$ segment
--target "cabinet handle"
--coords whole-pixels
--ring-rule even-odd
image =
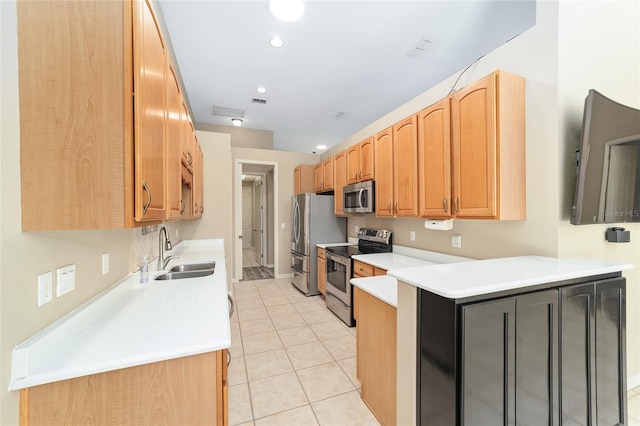
[[[204,211],[204,209],[202,205],[200,208],[200,213],[202,214]]]
[[[459,198],[457,197],[455,197],[454,202],[454,209],[456,213],[459,212]]]
[[[151,203],[151,194],[146,183],[146,181],[143,181],[142,184],[143,189],[144,189],[147,194],[147,202],[144,204],[142,214],[145,215]]]
[[[231,362],[231,358],[230,351],[229,349],[226,350],[227,354],[227,366],[229,366]]]
[[[184,212],[185,208],[185,204],[183,200],[181,198],[180,203],[180,214],[182,214]]]
[[[395,213],[399,212],[398,211],[398,203],[396,202],[394,207],[395,209]]]
[[[191,153],[190,152],[186,153],[188,154],[188,164],[191,165],[192,165],[193,158]]]
[[[235,305],[233,297],[229,294],[228,295],[228,300],[230,305],[229,310],[229,318],[231,318],[235,309]]]
[[[448,211],[448,199],[446,198],[444,198],[443,203],[443,209],[446,214]]]
[[[388,207],[388,211],[391,212],[392,211],[391,206],[391,202],[389,202]]]

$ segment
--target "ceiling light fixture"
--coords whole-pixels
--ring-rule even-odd
[[[265,87],[259,86],[261,87],[257,87],[256,91],[259,93],[263,94],[267,92],[267,89]]]
[[[243,124],[243,120],[239,118],[232,118],[231,121],[232,124],[237,127],[241,126]]]
[[[273,36],[269,41],[269,43],[272,47],[277,48],[281,48],[284,44],[284,43],[283,39],[278,36]]]
[[[318,145],[317,144],[316,149],[320,150],[324,150],[328,148],[327,147],[326,145]]]
[[[267,5],[269,11],[273,17],[283,22],[294,22],[300,19],[304,13],[304,5],[302,0],[268,0]]]

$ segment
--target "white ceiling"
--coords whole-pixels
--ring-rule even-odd
[[[230,117],[212,115],[213,105],[244,110],[244,127],[274,131],[274,149],[310,153],[320,144],[334,145],[498,47],[535,24],[535,0],[511,0],[333,1],[305,1],[305,15],[296,23],[281,23],[268,13],[266,1],[227,1],[159,0],[194,117],[195,122],[230,125]],[[286,45],[279,49],[272,48],[267,41],[275,33],[283,38]],[[418,57],[406,56],[424,39],[430,42]],[[257,86],[267,87],[267,94],[256,93]],[[252,103],[253,98],[265,99],[267,104]]]

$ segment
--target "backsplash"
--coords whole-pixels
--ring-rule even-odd
[[[148,255],[152,258],[151,269],[155,269],[155,265],[154,260],[157,260],[159,243],[158,238],[158,233],[163,225],[166,229],[169,237],[174,247],[182,240],[180,225],[180,221],[156,225],[152,225],[139,228],[135,230],[134,247],[134,257],[131,266],[133,272],[138,269],[137,263],[143,261],[144,256]],[[176,230],[178,230],[178,236],[176,236]]]

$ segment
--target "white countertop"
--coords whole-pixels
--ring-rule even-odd
[[[389,270],[388,274],[404,282],[429,291],[447,298],[456,299],[520,288],[552,282],[622,271],[632,269],[634,265],[611,261],[591,259],[556,258],[536,256],[515,257],[472,261],[411,268]]]
[[[342,246],[353,245],[352,243],[346,242],[343,242],[339,243],[319,243],[315,245],[320,248],[324,248],[336,246]]]
[[[363,290],[386,303],[394,307],[397,307],[397,280],[389,275],[382,275],[378,276],[361,278],[354,278],[350,280],[351,284]]]
[[[374,266],[380,268],[387,270],[421,266],[428,266],[437,264],[437,263],[391,252],[389,253],[361,254],[352,256],[353,260],[358,260]]]
[[[211,276],[170,281],[153,281],[162,271],[150,272],[149,283],[139,284],[139,271],[130,275],[39,333],[13,349],[12,374],[9,391],[71,378],[228,348],[231,342],[224,248],[224,240],[193,240],[182,242],[167,254],[181,256],[170,261],[166,269],[181,264],[212,260],[216,262],[215,273]]]

